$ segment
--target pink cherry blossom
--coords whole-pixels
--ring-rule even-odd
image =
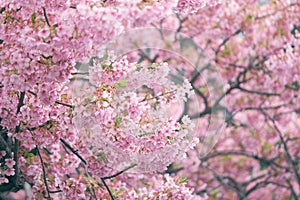
[[[13,166],[17,163],[12,159],[5,159],[5,163],[8,168],[13,168]]]
[[[229,1],[187,0],[112,0],[106,1],[84,0],[44,0],[40,1],[24,0],[1,0],[0,9],[0,199],[116,199],[298,199],[300,194],[299,166],[300,150],[299,145],[300,91],[299,32],[300,6],[298,0],[233,0]],[[133,33],[134,37],[125,37]]]

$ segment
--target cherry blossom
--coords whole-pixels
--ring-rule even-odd
[[[251,0],[211,1],[203,0],[111,0],[105,1],[83,0],[44,0],[40,1],[24,0],[0,0],[0,195],[0,199],[188,199],[300,199],[299,151],[300,73],[299,60],[300,6],[298,0],[285,1]],[[118,38],[134,29],[134,38],[126,37],[120,42]],[[115,47],[106,52],[102,50],[114,41]],[[141,47],[143,43],[148,43],[148,48]]]

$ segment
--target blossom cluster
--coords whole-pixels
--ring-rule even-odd
[[[133,63],[128,62],[127,58],[123,56],[120,60],[110,61],[105,60],[90,67],[89,74],[90,82],[95,85],[95,89],[76,99],[77,105],[74,111],[73,124],[77,127],[79,132],[84,132],[81,137],[87,146],[91,146],[95,155],[100,154],[108,157],[104,160],[115,166],[122,162],[129,161],[138,165],[135,170],[142,171],[151,171],[162,170],[174,160],[178,157],[182,157],[187,150],[193,148],[197,142],[197,138],[193,134],[194,123],[185,115],[182,119],[182,124],[171,116],[166,116],[166,110],[170,107],[171,103],[180,103],[185,101],[194,94],[191,86],[187,80],[184,80],[182,86],[169,81],[168,77],[169,73],[169,67],[167,63],[155,64],[143,66]]]
[[[299,199],[299,121],[300,105],[299,30],[300,6],[298,0],[234,0],[230,1],[186,0],[116,0],[99,1],[90,0],[0,0],[0,199],[4,197],[2,191],[15,191],[23,188],[27,193],[33,192],[33,199],[109,199],[114,197],[122,199],[199,199],[199,195],[208,192],[211,199],[286,199]],[[132,29],[153,26],[157,35],[153,31],[137,29],[133,39],[137,52],[129,52],[127,57],[114,54],[100,59],[101,45]],[[214,76],[218,72],[225,81],[225,91],[218,96],[211,93],[218,90],[222,92]],[[141,39],[152,46],[160,46],[160,38],[166,49],[139,49]],[[225,138],[218,137],[223,126],[215,126],[214,120],[226,118]],[[128,50],[129,40],[125,35],[124,43],[117,43],[118,50]],[[218,138],[219,142],[210,154],[201,158],[215,143]],[[185,179],[175,178],[179,175],[187,176],[189,180],[185,185]],[[174,34],[168,35],[164,28],[174,30]],[[205,81],[216,88],[206,87]],[[199,109],[195,106],[199,101],[201,105]],[[214,130],[206,132],[208,126]],[[229,100],[224,104],[225,95]],[[213,117],[215,111],[218,119]],[[209,77],[204,81],[201,77]]]
[[[177,12],[183,13],[196,12],[202,8],[203,8],[207,6],[214,6],[223,2],[222,0],[179,0],[176,9],[175,7],[175,11],[179,11]]]
[[[193,194],[193,190],[187,187],[186,188],[187,179],[185,178],[173,177],[169,175],[160,175],[154,178],[147,179],[147,186],[142,187],[137,189],[137,192],[133,191],[128,192],[125,196],[125,199],[142,199],[149,200],[154,199],[167,200],[171,199],[186,200],[186,199],[191,200],[204,200],[209,199],[205,196],[201,197]]]
[[[6,153],[5,151],[0,151],[0,160],[3,159],[5,160],[3,161],[5,162],[0,163],[0,184],[4,183],[8,183],[10,181],[5,177],[14,176],[15,172],[14,166],[16,163],[14,159],[13,158],[9,158],[4,159],[4,155],[5,157]]]

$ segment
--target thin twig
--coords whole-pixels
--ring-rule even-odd
[[[21,108],[24,104],[25,92],[21,92],[20,95],[18,105],[16,114],[18,114],[19,113]]]
[[[74,109],[75,106],[73,105],[58,101],[55,101],[55,103],[61,105]],[[29,90],[28,92],[33,95],[37,97],[37,94],[32,91]]]
[[[127,167],[121,171],[113,175],[109,176],[102,177],[102,179],[106,180],[107,179],[111,179],[116,177],[128,170],[136,166],[137,166],[137,164],[133,164],[131,165],[128,167]]]
[[[2,136],[0,132],[0,143],[1,141],[0,146],[1,147],[3,148],[4,147],[7,152],[10,152],[10,148],[9,150],[8,145],[7,143]]]
[[[169,91],[156,96],[149,98],[150,99],[144,98],[143,100],[139,101],[139,103],[150,100],[157,99],[157,98],[162,96],[168,94],[176,92],[176,90],[171,90],[173,91]]]
[[[51,197],[49,187],[47,181],[47,177],[44,163],[43,159],[40,153],[40,151],[38,145],[36,145],[36,147],[37,153],[40,159],[42,167],[43,173],[43,177],[47,193],[48,196],[47,197],[48,200],[51,200]]]
[[[87,163],[85,159],[78,153],[78,151],[71,147],[71,146],[67,141],[62,138],[60,138],[60,140],[65,146],[66,147],[73,153],[86,165]]]
[[[45,7],[42,7],[44,16],[47,24],[50,28],[51,26],[49,20],[47,16],[46,10]]]
[[[61,105],[74,109],[75,107],[76,106],[65,103],[57,101],[55,101],[55,103]]]
[[[239,85],[235,88],[239,89],[244,92],[249,93],[261,95],[270,96],[281,96],[277,93],[270,93],[261,91],[251,90],[250,90],[243,88]]]
[[[15,166],[14,164],[15,174],[13,179],[13,183],[16,187],[17,186],[19,178],[18,157],[20,143],[18,139],[15,138],[14,145],[14,156]],[[16,114],[19,114],[21,110],[21,108],[24,104],[25,94],[25,92],[20,92],[20,95],[17,109]],[[19,123],[16,127],[15,132],[18,133],[20,132],[20,125]]]
[[[242,28],[240,28],[234,32],[229,36],[224,39],[221,44],[220,43],[216,50],[215,53],[216,51],[216,55],[218,55],[222,46],[223,46],[233,37],[239,34],[240,32],[241,34]]]
[[[281,169],[289,170],[286,167],[282,166],[275,162],[278,158],[279,160],[279,155],[274,156],[273,158],[267,159],[259,156],[250,152],[242,151],[232,150],[234,151],[217,151],[202,158],[199,159],[204,162],[205,161],[210,160],[208,159],[214,158],[220,156],[227,156],[229,155],[242,156],[254,159],[265,163],[271,165],[273,165]]]
[[[128,170],[136,166],[138,164],[134,164],[130,165],[130,166],[115,174],[114,175],[102,177],[101,180],[108,192],[111,198],[111,200],[115,200],[115,197],[114,197],[112,192],[109,187],[105,181],[107,179],[111,179],[116,177]]]
[[[262,113],[271,121],[273,127],[278,134],[280,141],[283,145],[283,147],[285,155],[287,161],[291,166],[292,169],[295,176],[296,181],[298,184],[299,190],[300,188],[300,175],[297,168],[297,162],[296,162],[293,160],[289,150],[289,148],[287,144],[285,139],[284,138],[283,134],[279,128],[276,124],[275,120],[270,115],[265,112]]]
[[[101,178],[101,180],[109,194],[111,198],[111,200],[115,200],[115,199],[109,187],[105,181],[105,179]]]

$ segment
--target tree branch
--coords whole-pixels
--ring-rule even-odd
[[[60,138],[60,140],[63,144],[64,146],[68,148],[71,152],[77,156],[84,164],[85,165],[87,164],[86,160],[78,153],[78,151],[71,147],[71,146],[67,141],[62,138]]]
[[[112,193],[112,192],[109,187],[105,181],[105,180],[114,178],[118,176],[128,170],[136,166],[138,164],[134,164],[130,165],[129,167],[127,167],[121,171],[113,175],[109,176],[102,177],[101,180],[108,192],[111,198],[111,200],[115,200],[115,198]]]
[[[137,166],[137,164],[133,164],[127,167],[121,171],[113,175],[109,176],[102,177],[102,179],[106,180],[107,179],[111,179],[116,177],[123,173],[136,166]]]
[[[113,196],[112,192],[109,187],[105,181],[105,179],[101,178],[101,180],[109,194],[111,198],[111,200],[115,200],[114,196]]]
[[[58,101],[55,101],[56,104],[59,104],[73,109],[76,107],[73,105]],[[33,95],[37,97],[37,94],[29,90],[28,92]]]
[[[49,20],[47,16],[46,10],[45,7],[42,7],[43,12],[46,22],[49,27],[51,27]]]
[[[43,173],[43,177],[47,193],[48,196],[47,197],[48,200],[51,200],[50,190],[47,182],[47,177],[44,163],[43,159],[40,153],[40,151],[38,145],[36,145],[36,147],[37,153],[40,159],[42,167]]]

